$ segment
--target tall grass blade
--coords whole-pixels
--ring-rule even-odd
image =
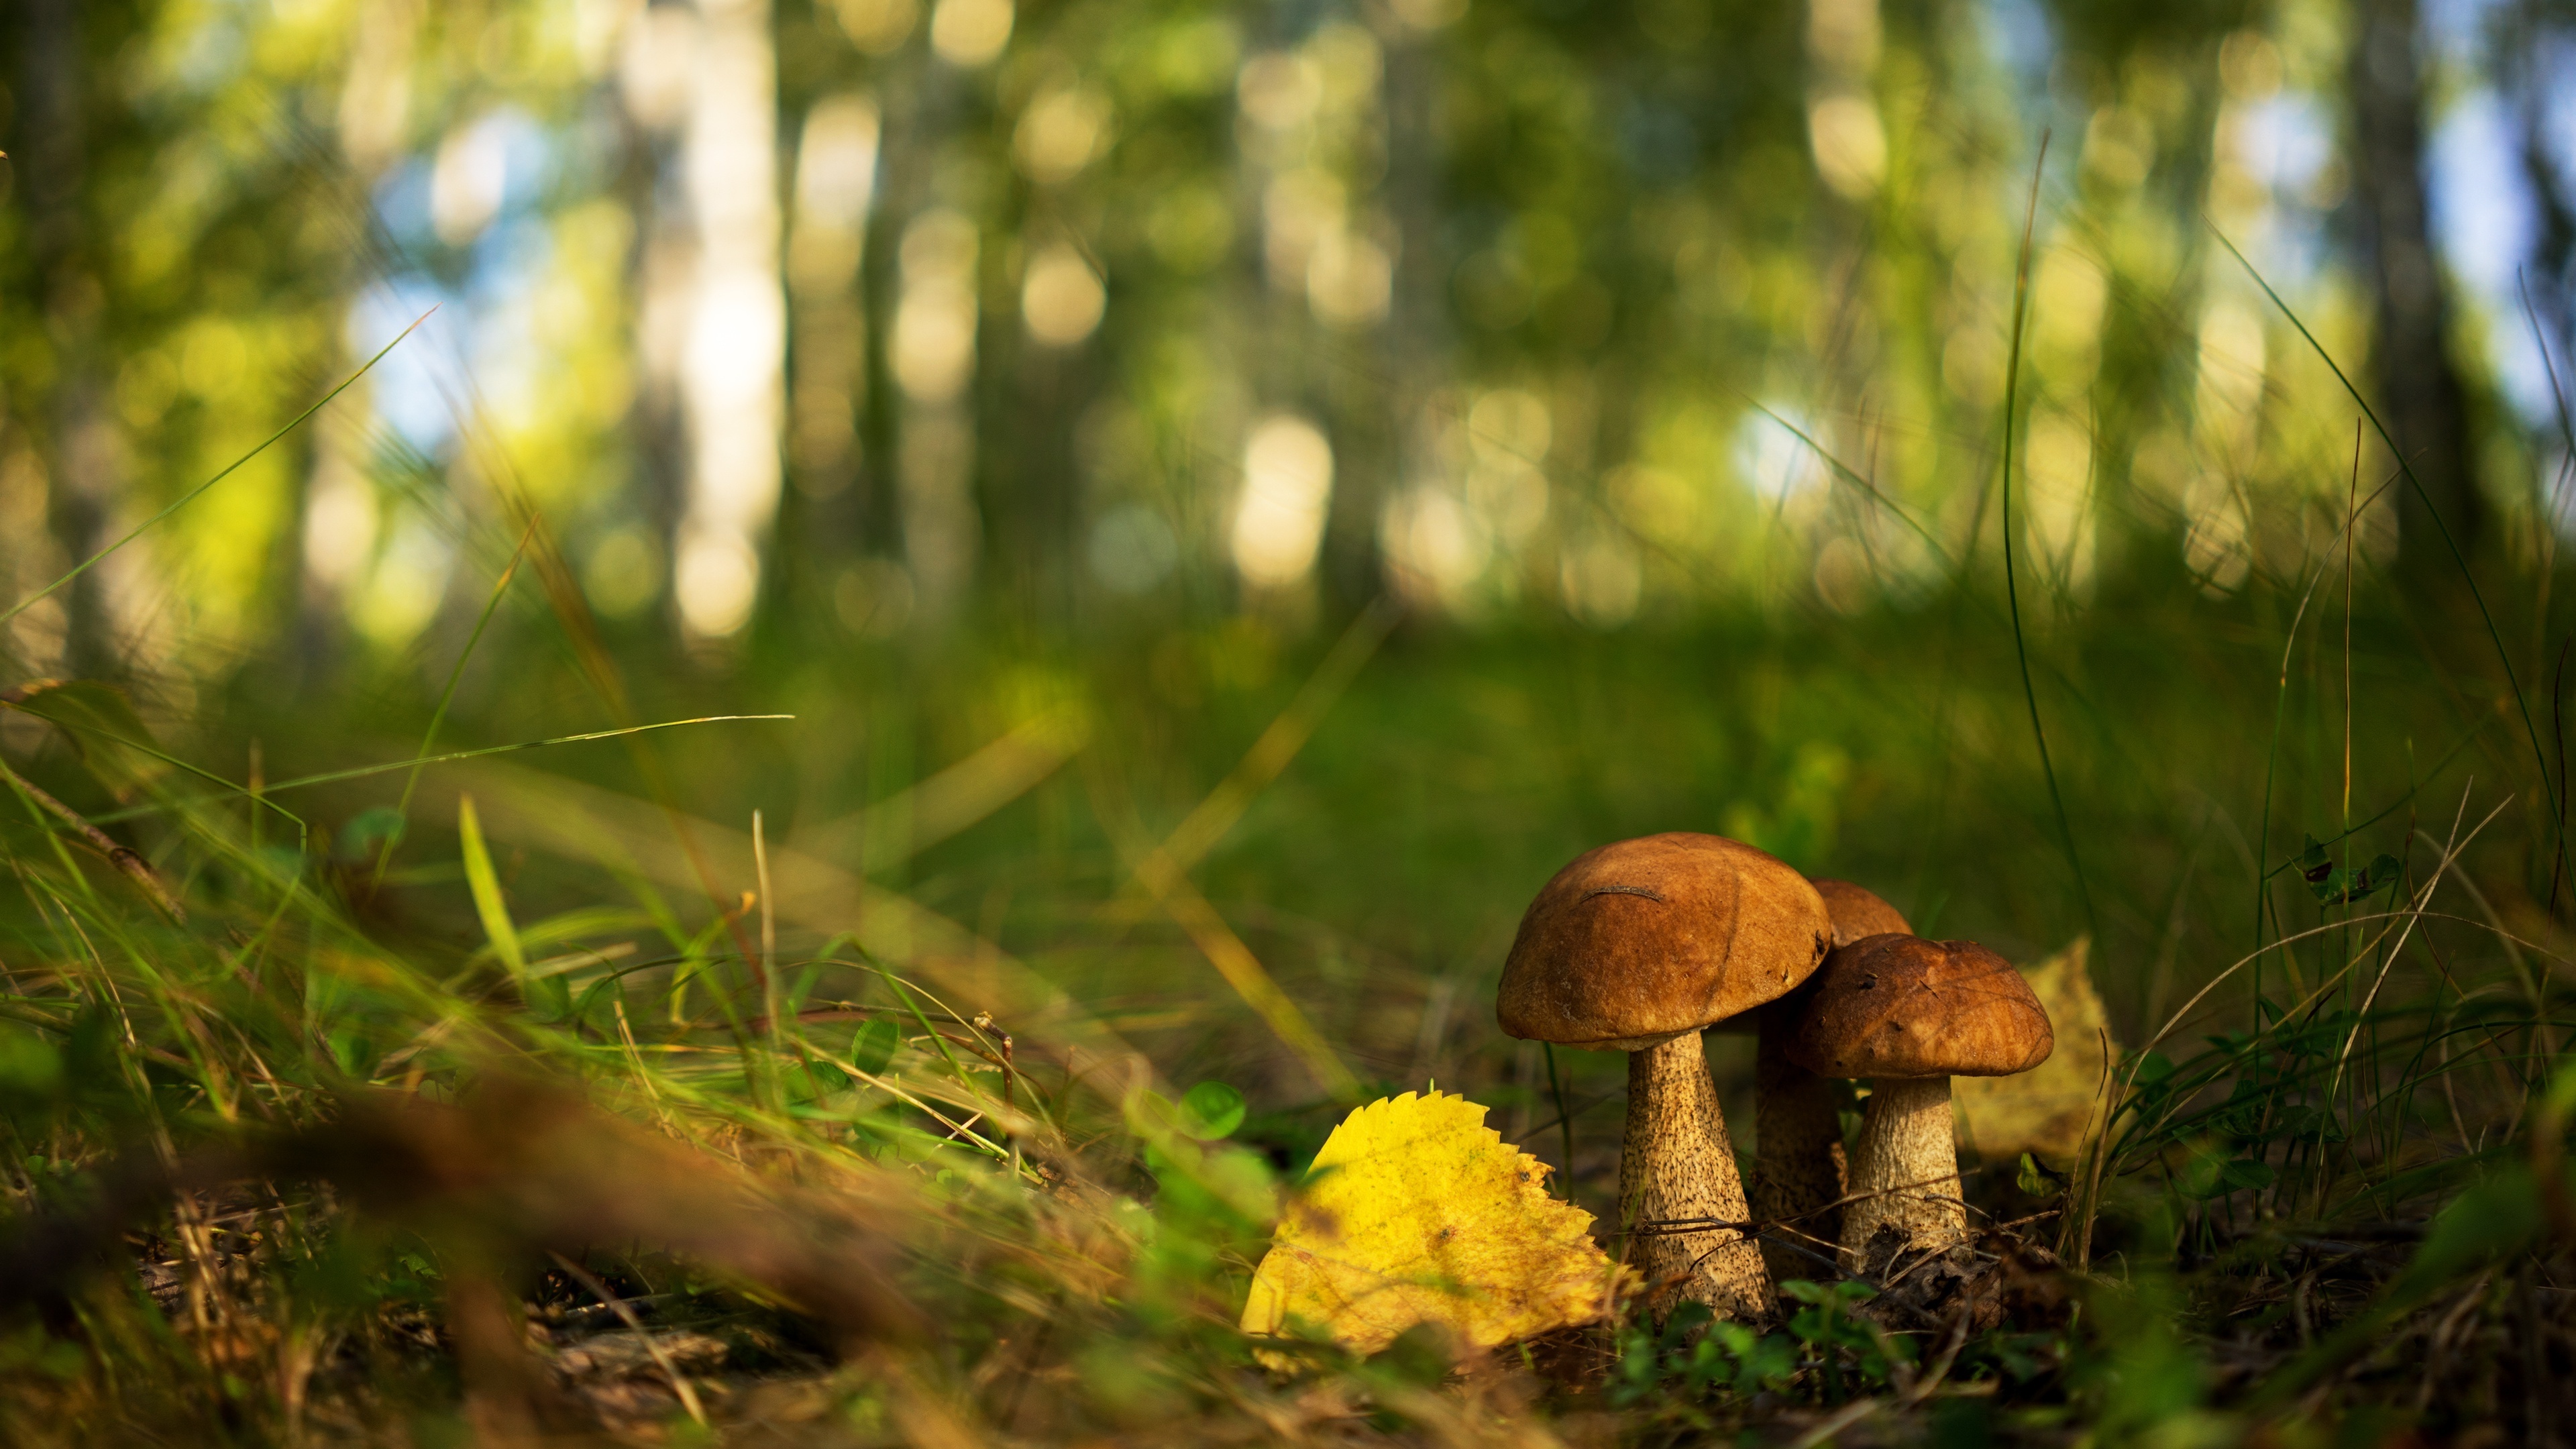
[[[515,978],[525,979],[527,962],[488,851],[471,796],[459,800],[458,829],[465,873],[475,908],[495,952]]]
[[[2402,449],[2364,396],[2316,336],[2235,244],[2213,225],[2211,230],[2341,385],[2395,457],[2398,469],[2424,505],[2475,606],[2496,653],[2539,770],[2544,799],[2554,791],[2550,762],[2498,625],[2466,555],[2433,504],[2428,491],[2412,469]],[[2552,821],[2561,866],[2576,864],[2563,822]]]
[[[2027,320],[2037,200],[2050,138],[2043,133],[2032,176],[2017,267],[2015,297],[2004,398],[2004,431],[2000,474],[2002,543],[2007,587],[2007,603],[2022,688],[2054,815],[2092,936],[2102,935],[2068,812],[2055,772],[2033,686],[2027,643],[2019,609],[2012,504],[2013,443],[2018,428],[2017,401]]]
[[[0,614],[0,624],[6,624],[27,608],[77,579],[90,569],[182,509],[269,448],[351,387],[434,313],[435,307],[424,313],[331,390],[224,469],[194,487],[113,542]]]
[[[723,722],[793,720],[795,716],[787,714],[746,714],[698,717],[573,734],[447,753],[429,757],[353,768],[304,776],[267,785],[269,793],[357,779],[393,772],[532,749],[618,738],[680,727]]]
[[[394,811],[406,818],[431,747],[451,705],[466,668],[512,582],[536,527],[532,519],[502,572],[448,676],[422,737],[413,769],[407,777]],[[392,853],[399,840],[398,833],[389,833],[381,844],[370,878],[370,889],[380,887]]]

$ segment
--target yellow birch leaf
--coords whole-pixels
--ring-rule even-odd
[[[1591,1215],[1546,1194],[1547,1167],[1482,1124],[1488,1108],[1455,1095],[1408,1093],[1359,1108],[1337,1126],[1318,1154],[1308,1187],[1292,1200],[1253,1282],[1240,1325],[1247,1333],[1273,1335],[1318,1331],[1360,1353],[1375,1352],[1416,1324],[1440,1324],[1466,1345],[1489,1347],[1606,1316],[1624,1275],[1589,1235]]]
[[[2015,1076],[1952,1079],[1958,1138],[1990,1163],[2009,1162],[2020,1152],[2031,1151],[2056,1170],[2066,1171],[2082,1147],[2088,1124],[2097,1116],[2107,1044],[2107,1016],[2087,970],[2089,940],[2080,939],[2023,975],[2049,1016],[2057,1043],[2051,1057],[2038,1068]]]

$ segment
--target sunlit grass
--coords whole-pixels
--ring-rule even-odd
[[[99,682],[15,685],[4,841],[16,894],[0,910],[0,1108],[10,1132],[0,1409],[18,1443],[222,1434],[244,1442],[787,1433],[821,1442],[1610,1438],[1725,1432],[2130,1439],[2550,1423],[2570,1351],[2561,1254],[2576,1222],[2563,1146],[2576,1080],[2563,1066],[2563,770],[2508,646],[2536,589],[2482,586],[2459,617],[2355,574],[2359,476],[2327,546],[2221,600],[2170,555],[2044,628],[2026,610],[2005,445],[2003,598],[1962,562],[1940,591],[1843,612],[1744,608],[1596,633],[1521,615],[1472,633],[1380,602],[1313,631],[1256,609],[1122,632],[964,627],[934,648],[854,645],[826,621],[787,620],[720,670],[606,646],[532,510],[453,656],[327,703],[246,669],[192,718],[155,721]],[[1310,1344],[1303,1374],[1262,1364],[1234,1324],[1278,1206],[1343,1110],[1436,1080],[1540,1157],[1613,1246],[1618,1058],[1510,1043],[1490,1024],[1493,978],[1522,903],[1564,858],[1608,838],[1711,827],[1884,892],[1928,935],[1977,938],[2030,962],[2084,938],[2110,1017],[2093,1120],[2074,1154],[1970,1163],[1981,1267],[1967,1298],[1921,1307],[1897,1273],[1788,1284],[1776,1325],[1620,1318],[1473,1362],[1418,1334],[1367,1361]],[[1239,1094],[1249,1110],[1219,1130],[1172,1103]],[[1722,1093],[1747,1091],[1750,1052],[1716,1040]]]

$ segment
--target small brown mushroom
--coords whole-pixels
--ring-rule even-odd
[[[1823,1076],[1873,1079],[1853,1157],[1839,1254],[1846,1270],[1857,1270],[1880,1231],[1895,1230],[1909,1247],[1942,1250],[1967,1240],[1953,1132],[1950,1078],[1958,1075],[1995,1076],[2024,1072],[2044,1061],[2053,1049],[2053,1033],[2044,1010],[2012,964],[1972,941],[1932,942],[1894,933],[1870,936],[1836,951],[1819,973],[1787,1055],[1794,1063]]]
[[[1830,924],[1822,899],[1794,869],[1751,846],[1712,835],[1672,833],[1611,844],[1577,857],[1542,889],[1521,922],[1498,992],[1498,1022],[1513,1037],[1630,1054],[1628,1105],[1621,1165],[1620,1218],[1632,1232],[1628,1260],[1655,1290],[1679,1282],[1656,1302],[1659,1319],[1681,1299],[1705,1302],[1721,1317],[1768,1318],[1773,1292],[1760,1253],[1744,1232],[1720,1229],[1653,1231],[1656,1224],[1684,1221],[1744,1222],[1750,1215],[1703,1051],[1702,1029],[1789,993],[1812,973],[1829,948]]]
[[[1893,905],[1869,890],[1851,882],[1833,878],[1818,877],[1811,880],[1829,910],[1833,947],[1840,948],[1870,936],[1889,933],[1914,934],[1904,916]]]
[[[1830,1245],[1840,1242],[1847,1171],[1839,1117],[1839,1095],[1831,1081],[1793,1063],[1787,1049],[1815,983],[1813,978],[1800,990],[1757,1011],[1756,1120],[1756,1163],[1750,1187],[1750,1204],[1756,1221],[1781,1225],[1763,1239],[1763,1255],[1775,1280],[1817,1277],[1821,1263],[1790,1244],[1801,1239]],[[1840,879],[1816,878],[1811,881],[1829,909],[1832,945],[1839,949],[1865,937],[1890,932],[1911,934],[1911,927],[1894,907],[1863,887]]]

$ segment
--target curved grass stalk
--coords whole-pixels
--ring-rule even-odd
[[[2012,511],[2012,480],[2019,379],[2027,320],[2037,197],[2050,138],[2043,134],[2033,171],[2016,274],[2015,299],[2005,387],[2001,468],[2001,524],[2008,610],[2025,701],[2061,839],[2092,936],[2102,935],[2071,824],[2054,768],[2037,703],[2019,608]]]
[[[2465,555],[2391,433],[2334,358],[2242,251],[2213,224],[2212,232],[2336,378],[2395,458],[2399,472],[2426,506],[2426,511],[2470,594],[2502,668],[2540,774],[2545,799],[2552,785],[2549,759],[2497,623]],[[2571,849],[2564,821],[2552,816],[2560,867],[2576,867],[2576,849]]]
[[[394,808],[405,820],[429,751],[451,705],[465,669],[515,577],[517,569],[537,528],[532,517],[493,589],[451,671],[423,734],[415,765]],[[390,834],[381,844],[370,878],[370,890],[380,887],[398,837]]]
[[[6,624],[26,609],[70,583],[119,550],[182,509],[290,433],[357,382],[436,311],[435,307],[425,312],[332,389],[253,448],[207,480],[195,486],[113,542],[41,588],[0,613],[0,624]]]

